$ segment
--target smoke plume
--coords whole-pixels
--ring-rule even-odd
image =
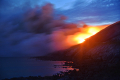
[[[83,28],[78,28],[78,25],[73,23],[67,23],[64,21],[68,18],[66,16],[62,15],[55,15],[53,7],[53,5],[49,3],[48,3],[42,7],[40,7],[38,6],[34,8],[30,8],[27,10],[18,14],[14,14],[7,18],[2,18],[0,21],[0,57],[11,57],[18,56],[16,57],[34,56],[38,56],[45,55],[52,52],[69,48],[70,47],[79,43],[72,41],[72,37],[76,34],[84,31],[83,29],[87,28],[89,26],[85,25],[84,24]]]
[[[49,3],[42,7],[38,7],[32,8],[22,13],[18,14],[11,15],[11,17],[1,20],[0,29],[0,57],[13,56],[19,56],[17,57],[26,56],[39,56],[44,55],[51,52],[68,48],[72,45],[67,44],[66,39],[67,38],[66,36],[73,34],[78,31],[77,26],[76,24],[70,23],[65,23],[66,17],[62,15],[54,16],[54,12],[53,5]]]

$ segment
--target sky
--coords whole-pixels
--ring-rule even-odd
[[[2,16],[2,14],[6,15],[5,14],[14,12],[15,13],[19,12],[30,7],[32,7],[32,8],[36,6],[37,4],[37,6],[41,6],[45,4],[45,3],[49,3],[53,4],[55,11],[56,14],[62,14],[68,17],[67,22],[74,22],[76,23],[82,21],[88,24],[95,25],[100,25],[109,24],[120,20],[120,8],[119,10],[120,1],[118,0],[103,0],[105,1],[101,0],[0,0],[0,12]]]
[[[120,8],[119,10],[120,1],[118,0],[0,0],[0,57],[6,57],[35,56],[39,56],[44,55],[57,51],[66,49],[77,44],[72,43],[70,38],[82,30],[82,27],[78,27],[78,24],[82,24],[85,23],[88,25],[100,25],[111,24],[115,22],[120,21]]]

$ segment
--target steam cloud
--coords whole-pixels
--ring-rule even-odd
[[[17,14],[10,17],[6,19],[1,20],[0,23],[0,57],[8,57],[19,56],[17,57],[26,56],[39,56],[59,50],[62,50],[68,48],[73,45],[67,43],[67,36],[71,35],[79,31],[76,24],[70,23],[65,23],[66,17],[62,15],[59,15],[55,16],[53,12],[54,12],[53,5],[49,3],[41,7],[37,7],[33,9],[32,8],[27,11],[26,11],[23,13]]]

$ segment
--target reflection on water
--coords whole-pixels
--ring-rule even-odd
[[[43,61],[34,59],[26,58],[0,58],[0,79],[9,78],[17,77],[21,77],[36,76],[52,76],[54,74],[59,72],[60,71],[72,70],[74,69],[69,66],[65,66],[65,68],[58,66],[60,67],[56,67],[53,65],[63,65],[64,63],[64,61]]]

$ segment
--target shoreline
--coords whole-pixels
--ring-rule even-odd
[[[94,67],[94,69],[90,67],[87,67],[79,68],[79,70],[77,69],[67,71],[69,72],[64,72],[56,73],[55,75],[49,76],[43,76],[45,77],[37,76],[22,77],[16,77],[8,79],[1,79],[4,80],[120,80],[120,75],[119,77],[120,73],[120,68],[119,70],[120,65],[116,65],[111,67],[105,68],[97,68],[95,69]],[[72,66],[72,68],[76,68],[72,62],[66,61],[64,65],[62,66]],[[96,67],[100,67],[98,66],[96,65]]]

